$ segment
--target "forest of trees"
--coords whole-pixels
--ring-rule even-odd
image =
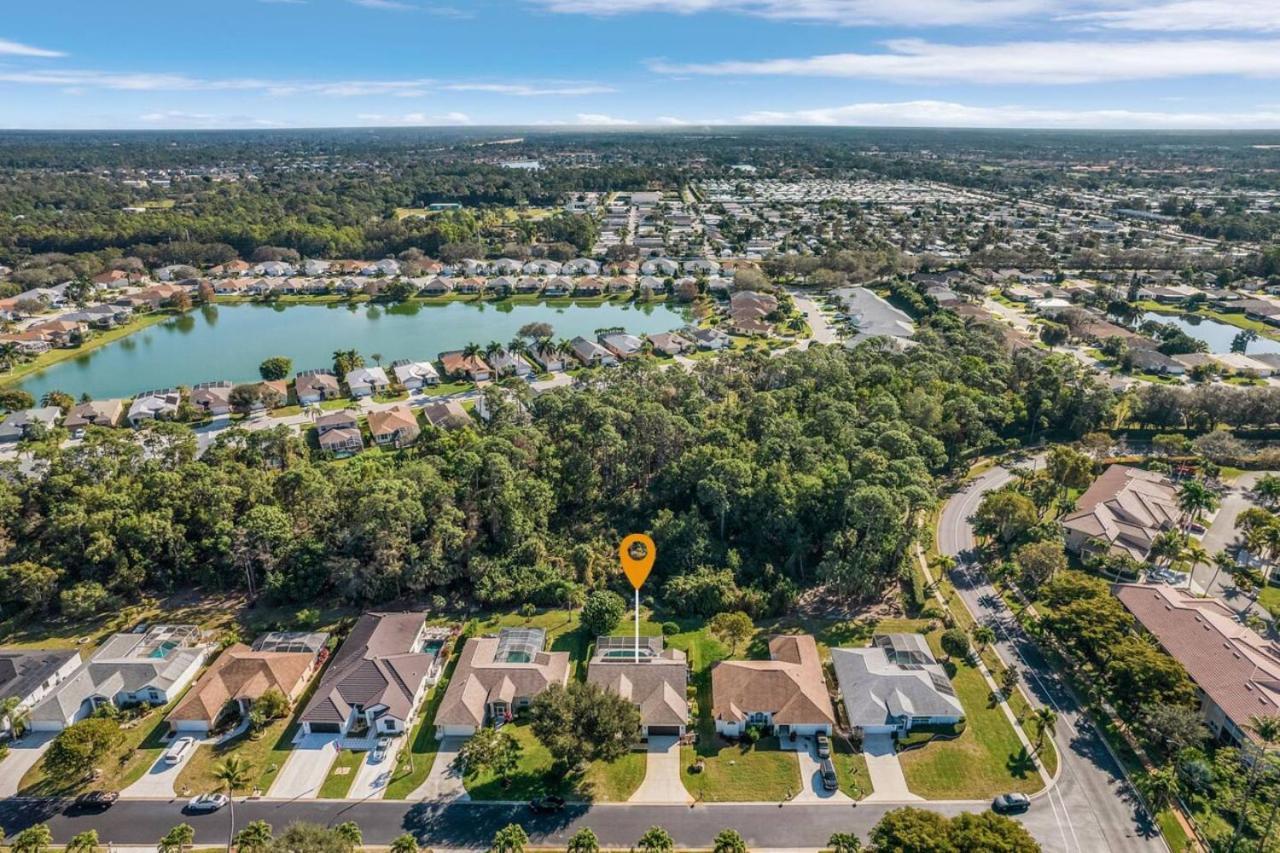
[[[1011,357],[995,337],[944,314],[932,319],[908,354],[875,343],[853,350],[820,347],[775,358],[753,353],[704,363],[692,374],[637,365],[605,372],[583,388],[546,393],[530,401],[531,424],[514,405],[501,409],[485,428],[434,433],[400,455],[367,454],[340,466],[312,460],[302,441],[284,431],[225,433],[200,460],[187,427],[161,423],[146,433],[142,448],[129,433],[96,432],[80,446],[57,448],[57,435],[37,448],[42,476],[23,477],[11,469],[0,483],[0,598],[33,612],[72,606],[80,611],[146,590],[254,585],[276,600],[313,600],[327,594],[362,603],[455,592],[489,605],[578,601],[588,590],[605,585],[619,531],[648,530],[659,544],[654,589],[693,613],[738,609],[761,615],[785,608],[798,588],[825,580],[851,596],[872,597],[896,579],[914,530],[913,516],[934,502],[934,477],[976,450],[1052,431],[1081,435],[1109,420],[1113,398],[1070,359],[1025,352]]]

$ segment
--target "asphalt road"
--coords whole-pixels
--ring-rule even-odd
[[[1223,493],[1220,506],[1202,539],[1202,545],[1211,557],[1223,550],[1236,548],[1240,536],[1235,528],[1236,521],[1241,512],[1254,505],[1249,495],[1251,489],[1260,477],[1277,472],[1249,471],[1241,474]],[[1192,579],[1199,588],[1218,598],[1237,612],[1251,610],[1258,616],[1268,622],[1272,621],[1271,613],[1239,591],[1228,574],[1216,572],[1212,564],[1196,565]]]
[[[495,831],[512,822],[522,823],[534,844],[561,846],[578,828],[591,827],[604,846],[632,848],[649,826],[663,826],[673,835],[678,848],[711,848],[714,836],[725,827],[738,830],[752,849],[821,849],[834,832],[856,832],[863,838],[893,805],[775,804],[771,803],[656,806],[616,804],[571,806],[558,815],[534,816],[522,805],[470,803],[438,804],[382,801],[260,800],[235,803],[235,826],[240,827],[252,820],[266,820],[277,832],[296,820],[332,825],[352,819],[361,827],[365,843],[384,845],[404,832],[411,832],[431,848],[488,848]],[[155,844],[173,826],[184,821],[194,827],[196,847],[227,843],[231,815],[227,809],[208,815],[184,815],[181,800],[122,800],[104,812],[86,815],[75,814],[64,801],[15,799],[0,802],[0,821],[9,837],[32,823],[47,822],[57,843],[65,843],[74,833],[95,828],[102,844],[131,845]],[[1049,850],[1067,849],[1050,843],[1057,831],[1055,814],[1043,798],[1022,819]],[[949,815],[981,808],[976,804],[949,803],[916,804]]]
[[[1048,804],[1055,819],[1054,839],[1036,833],[1044,847],[1075,853],[1099,851],[1160,851],[1168,849],[1160,835],[1140,808],[1119,767],[1071,693],[1020,627],[972,558],[975,541],[969,520],[986,492],[1006,484],[1012,476],[1005,468],[992,468],[967,483],[964,489],[947,500],[938,525],[939,550],[958,559],[951,578],[960,596],[978,621],[993,626],[998,636],[996,648],[1002,659],[1019,667],[1022,684],[1033,706],[1047,705],[1057,711],[1058,719],[1054,738],[1060,758],[1060,775],[1048,794],[1037,799],[1037,806]]]

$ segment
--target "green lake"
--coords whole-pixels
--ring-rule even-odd
[[[461,349],[469,343],[509,342],[527,322],[549,322],[556,338],[594,337],[597,329],[621,327],[636,335],[677,329],[687,322],[681,310],[659,303],[551,304],[515,304],[503,302],[454,302],[435,306],[413,302],[389,306],[362,303],[270,305],[243,304],[203,306],[139,331],[123,339],[56,364],[18,383],[37,398],[55,388],[79,398],[84,393],[95,399],[133,396],[141,391],[217,380],[246,381],[258,379],[257,366],[268,356],[283,355],[292,358],[295,370],[330,367],[334,350],[356,349],[372,364],[372,354],[379,353],[385,366],[398,359],[434,360],[441,351]]]

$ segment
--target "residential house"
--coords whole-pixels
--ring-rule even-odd
[[[534,346],[530,351],[530,357],[546,371],[551,372],[563,370],[566,366],[564,357],[555,345],[544,347]]]
[[[0,704],[16,699],[18,709],[29,710],[79,667],[82,660],[75,649],[31,649],[12,647],[0,647]],[[8,732],[12,726],[8,715],[0,719],[0,734]]]
[[[304,405],[315,404],[325,400],[336,399],[340,394],[340,385],[336,375],[329,369],[315,369],[298,372],[295,377],[295,392],[298,402]]]
[[[709,276],[718,274],[720,270],[720,264],[714,261],[705,259],[693,259],[684,262],[683,267],[684,271],[688,274]]]
[[[425,612],[388,613],[370,612],[360,617],[322,676],[314,694],[299,718],[304,734],[329,734],[369,740],[406,731],[431,679],[438,675],[437,652],[426,650]]]
[[[672,332],[652,334],[647,336],[655,351],[671,356],[677,355],[694,349],[695,343],[676,333]]]
[[[598,337],[598,342],[620,359],[629,359],[643,354],[644,341],[636,336],[620,332],[603,334]]]
[[[91,283],[97,286],[107,288],[116,288],[123,287],[129,284],[130,280],[129,273],[123,270],[113,269],[96,275],[91,278]]]
[[[532,260],[524,264],[521,271],[528,275],[537,275],[546,276],[557,275],[562,272],[562,264],[554,260],[544,258]]]
[[[423,414],[429,424],[440,429],[456,429],[464,427],[471,423],[471,418],[461,404],[456,399],[448,399],[431,402],[422,407]]]
[[[1066,534],[1066,548],[1081,555],[1101,551],[1127,554],[1138,560],[1146,559],[1153,541],[1161,532],[1176,528],[1181,517],[1177,491],[1173,483],[1162,474],[1122,465],[1112,465],[1076,500],[1076,509],[1061,520]]]
[[[192,387],[191,394],[192,405],[202,410],[207,414],[216,417],[230,414],[232,409],[230,399],[231,392],[234,386],[230,381],[217,381],[198,384]]]
[[[257,264],[253,268],[253,273],[258,276],[271,277],[285,277],[295,275],[295,269],[293,265],[282,261],[269,261]]]
[[[587,681],[634,704],[640,712],[642,733],[645,737],[662,736],[679,736],[684,734],[689,715],[687,695],[688,665],[684,651],[664,647],[662,636],[642,637],[637,651],[635,638],[628,636],[598,637],[594,655],[588,665]]]
[[[431,362],[403,360],[392,362],[391,368],[397,383],[409,390],[415,390],[439,384],[440,378],[439,374]]]
[[[676,262],[668,258],[652,258],[643,262],[640,267],[640,274],[648,276],[654,276],[669,277],[677,275],[680,271],[679,266]]]
[[[548,280],[543,290],[543,295],[549,297],[559,297],[569,295],[573,290],[573,282],[569,279],[562,276],[557,276]]]
[[[892,733],[905,736],[915,726],[956,724],[964,718],[964,710],[944,669],[935,659],[926,640],[921,634],[902,634],[875,635],[869,648],[833,648],[831,652],[833,668],[845,703],[849,725],[862,735]]]
[[[401,448],[413,443],[417,438],[421,431],[416,415],[408,406],[400,405],[388,409],[370,412],[367,418],[370,433],[377,444],[386,447]]]
[[[584,365],[591,367],[604,365],[612,366],[618,363],[614,354],[604,347],[579,335],[570,342],[575,355]]]
[[[73,438],[82,438],[89,426],[112,427],[119,426],[126,410],[126,401],[121,399],[109,399],[81,403],[73,406],[64,422],[64,426],[70,433]]]
[[[11,412],[0,423],[0,444],[17,442],[54,428],[62,415],[61,410],[54,405]]]
[[[446,376],[453,379],[462,378],[468,378],[475,382],[488,381],[492,376],[492,368],[479,355],[469,355],[459,350],[440,353],[438,357]]]
[[[530,376],[533,372],[530,363],[519,353],[515,353],[505,349],[488,356],[488,361],[496,375],[501,376],[512,375],[523,378]]]
[[[166,420],[176,418],[182,402],[182,392],[178,389],[160,389],[141,393],[131,402],[127,416],[128,422],[135,428],[141,427],[144,423],[155,420]]]
[[[99,707],[107,704],[122,707],[146,703],[155,706],[166,704],[180,694],[194,678],[212,647],[203,643],[199,629],[192,625],[156,625],[147,630],[111,635],[91,657],[51,690],[30,711],[30,727],[37,731],[58,731],[89,716]]]
[[[566,276],[594,276],[600,274],[600,266],[598,262],[592,259],[586,258],[578,258],[566,262],[562,264],[558,274]]]
[[[522,276],[516,280],[514,288],[517,294],[536,294],[542,290],[543,283],[542,279],[536,278],[529,276]]]
[[[599,278],[592,276],[586,276],[574,280],[573,291],[574,295],[588,297],[601,295],[604,291],[605,287],[603,282]]]
[[[305,259],[302,264],[302,273],[306,276],[316,277],[327,275],[330,270],[330,262],[325,260],[313,259]]]
[[[1185,365],[1170,356],[1164,354],[1153,348],[1134,346],[1129,349],[1126,357],[1129,364],[1135,369],[1141,372],[1164,375],[1183,375],[1186,371]]]
[[[424,287],[422,291],[424,295],[431,296],[444,296],[451,292],[454,288],[453,283],[447,279],[438,276],[431,279]]]
[[[379,366],[373,367],[359,367],[348,372],[344,378],[352,398],[362,398],[385,392],[391,383],[383,368]]]
[[[509,258],[502,258],[493,262],[490,267],[491,272],[499,276],[516,275],[522,272],[524,265],[520,261]]]
[[[566,685],[569,671],[569,652],[545,652],[546,635],[541,628],[502,629],[498,636],[471,638],[466,641],[434,721],[438,738],[469,736],[486,724],[499,724],[511,720],[537,696],[553,684]]]
[[[246,718],[254,701],[269,691],[276,690],[292,703],[301,695],[320,662],[319,651],[324,649],[323,642],[318,650],[288,651],[257,651],[240,642],[224,649],[166,717],[172,732],[206,737],[226,715],[235,720]]]
[[[688,333],[699,350],[722,350],[730,346],[732,341],[729,335],[719,329],[713,328],[689,329]]]
[[[711,670],[712,713],[718,734],[730,737],[741,736],[750,726],[772,727],[779,736],[829,734],[835,722],[835,714],[827,688],[815,640],[811,635],[777,635],[769,639],[770,660],[727,660],[716,663]]]
[[[1280,714],[1280,646],[1236,621],[1236,612],[1216,597],[1201,598],[1188,590],[1161,584],[1120,584],[1113,587],[1115,595],[1159,645],[1184,668],[1197,688],[1201,714],[1211,730],[1221,741],[1242,747],[1263,747],[1250,723],[1254,717],[1265,718]]]
[[[506,276],[500,276],[490,280],[486,288],[490,293],[500,296],[506,296],[514,292],[516,281],[512,277]]]
[[[350,411],[338,411],[319,417],[315,422],[318,444],[321,450],[340,456],[350,455],[364,450],[364,440],[355,413]]]

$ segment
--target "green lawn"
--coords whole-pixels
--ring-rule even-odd
[[[228,742],[217,746],[201,745],[180,772],[175,784],[176,793],[183,795],[213,791],[219,788],[221,784],[213,777],[215,767],[234,754],[248,763],[251,784],[244,789],[237,789],[237,793],[246,793],[258,785],[258,777],[271,763],[271,755],[276,744],[290,727],[291,719],[288,715],[270,724],[255,736],[247,732]]]
[[[1280,614],[1280,587],[1269,584],[1263,586],[1258,598],[1258,603],[1272,614],[1273,618]]]
[[[439,681],[430,688],[423,702],[423,709],[409,735],[406,748],[402,749],[397,759],[397,766],[384,795],[385,799],[406,799],[427,779],[438,752],[439,742],[435,735],[434,718],[439,705],[446,691],[459,657],[458,653],[469,634],[465,632],[456,641]]]
[[[871,794],[874,790],[863,754],[853,749],[851,744],[843,737],[833,737],[832,759],[837,773],[840,791],[857,801]]]
[[[344,750],[339,752],[329,771],[328,775],[320,788],[318,796],[321,799],[344,799],[348,794],[358,772],[358,768],[363,764],[368,753],[364,751]]]
[[[749,801],[780,802],[790,798],[800,791],[802,783],[798,759],[792,751],[782,751],[776,737],[763,737],[756,745],[723,745],[701,738],[697,747],[686,746],[681,748],[682,778],[686,789],[699,802],[744,802]],[[697,773],[691,771],[694,762],[701,759],[704,769]]]
[[[968,663],[956,661],[952,683],[966,712],[966,726],[962,734],[954,740],[933,742],[925,747],[901,753],[900,760],[908,785],[912,792],[929,799],[982,799],[1002,792],[1015,791],[1031,793],[1041,789],[1042,781],[1032,759],[1025,751],[999,705],[991,702],[989,689],[980,672]],[[935,654],[942,660],[936,633],[928,638]]]
[[[583,774],[578,786],[578,792],[586,799],[598,802],[624,802],[641,786],[646,774],[647,756],[645,751],[631,751],[615,762],[592,762]]]

